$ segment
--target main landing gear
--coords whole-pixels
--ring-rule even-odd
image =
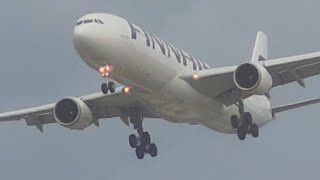
[[[107,94],[108,92],[113,93],[115,92],[115,83],[111,81],[110,80],[110,74],[112,70],[112,66],[106,65],[104,66],[100,66],[99,68],[99,72],[103,78],[104,77],[107,81],[107,83],[105,83],[101,84],[101,90],[103,94]]]
[[[157,151],[157,146],[153,143],[151,143],[151,140],[150,135],[147,131],[143,131],[142,123],[143,119],[143,117],[139,116],[131,116],[130,119],[130,123],[133,124],[135,130],[137,130],[137,134],[131,134],[129,137],[129,143],[132,148],[135,148],[137,158],[139,159],[143,159],[145,155],[146,154],[150,154],[151,157],[156,157],[158,152]]]
[[[238,105],[240,117],[239,117],[236,115],[232,115],[231,118],[231,124],[234,129],[237,129],[237,133],[238,137],[240,140],[244,140],[245,139],[247,134],[251,134],[254,138],[257,138],[259,135],[259,129],[256,123],[255,125],[253,122],[252,116],[250,112],[244,112],[244,106],[242,101],[239,101]]]

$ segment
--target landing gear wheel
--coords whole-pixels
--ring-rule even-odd
[[[131,134],[129,137],[129,143],[131,148],[133,148],[137,147],[138,143],[138,139],[136,135],[135,134]]]
[[[157,155],[157,146],[153,143],[151,143],[148,148],[147,152],[152,156],[150,157],[156,157]]]
[[[108,88],[111,93],[114,93],[115,91],[115,86],[114,82],[109,82],[108,84]]]
[[[146,152],[144,151],[146,151],[145,146],[140,146],[136,147],[136,155],[138,159],[143,159],[145,155]]]
[[[245,112],[243,116],[243,118],[245,122],[247,125],[251,125],[253,121],[252,118],[251,113],[247,112]]]
[[[237,133],[238,137],[240,140],[244,140],[246,137],[247,131],[246,130],[246,126],[241,126],[237,129]]]
[[[103,94],[107,94],[109,89],[107,84],[106,83],[102,83],[104,84],[101,84],[101,90]]]
[[[259,136],[259,129],[257,125],[258,124],[252,124],[250,128],[250,132],[253,137],[256,138]]]
[[[238,128],[240,123],[239,119],[237,115],[232,115],[231,118],[231,124],[234,129]]]
[[[157,152],[158,153],[156,145],[153,143],[151,143],[151,139],[150,135],[146,130],[145,132],[142,125],[143,117],[140,115],[138,110],[135,110],[131,112],[135,112],[130,116],[130,122],[133,126],[134,128],[137,132],[137,134],[131,134],[129,137],[129,143],[132,148],[135,148],[137,158],[139,159],[143,159],[145,155],[146,154],[150,154],[152,158],[153,157],[157,156]]]
[[[143,132],[140,137],[141,144],[145,145],[149,145],[151,142],[150,134],[147,132]]]

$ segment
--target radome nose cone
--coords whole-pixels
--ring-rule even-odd
[[[73,43],[76,50],[80,55],[87,54],[87,55],[90,54],[90,51],[93,51],[95,45],[94,34],[88,27],[76,27],[74,30],[73,39]]]
[[[88,42],[88,41],[90,38],[90,33],[85,29],[87,28],[75,28],[73,33],[73,37],[74,43],[80,43],[80,44]]]
[[[73,41],[74,47],[75,49],[82,59],[90,60],[95,59],[97,59],[101,53],[99,51],[99,37],[97,33],[96,28],[91,26],[78,26],[80,27],[75,27],[73,37]]]

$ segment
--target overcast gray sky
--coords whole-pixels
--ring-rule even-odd
[[[86,13],[95,12],[108,12],[127,18],[151,32],[215,66],[239,64],[250,58],[256,31],[262,30],[270,35],[270,58],[306,53],[320,50],[320,21],[319,0],[270,0],[266,1],[248,0],[239,1],[179,0],[125,0],[89,0],[53,0],[49,1],[33,0],[24,1],[18,0],[1,0],[0,5],[1,24],[0,29],[0,82],[1,86],[0,103],[0,112],[54,102],[66,96],[78,96],[99,91],[102,80],[99,75],[84,64],[73,48],[72,41],[72,31],[77,19]],[[151,134],[159,149],[159,156],[153,159],[148,157],[141,161],[137,160],[133,151],[128,144],[128,135],[135,131],[125,126],[118,118],[103,121],[101,128],[91,127],[82,132],[68,130],[57,125],[46,126],[44,135],[33,127],[27,127],[25,122],[1,123],[0,128],[0,179],[46,179],[50,180],[63,179],[85,180],[90,179],[110,179],[114,180],[133,179],[182,179],[186,180],[227,179],[319,179],[320,152],[319,129],[320,125],[319,112],[320,104],[314,106],[280,114],[277,120],[262,129],[259,139],[248,138],[245,142],[240,142],[235,135],[225,135],[200,126],[178,125],[159,120],[145,120],[145,127]],[[307,85],[306,90],[294,84],[272,90],[272,103],[277,105],[319,96],[320,76],[306,81]]]

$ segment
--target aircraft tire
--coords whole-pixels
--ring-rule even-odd
[[[157,150],[157,146],[153,143],[151,143],[148,148],[148,152],[151,156],[152,157],[156,157],[158,152]]]
[[[113,82],[109,82],[108,84],[108,88],[111,93],[114,93],[116,88],[115,87],[115,83]]]
[[[238,137],[240,140],[244,140],[246,137],[247,131],[246,133],[246,128],[245,127],[247,126],[241,126],[237,129],[237,133]]]
[[[143,132],[141,136],[140,135],[140,140],[142,145],[150,145],[151,141],[150,134],[147,132]]]
[[[136,147],[136,155],[138,159],[143,159],[145,155],[146,151],[145,149],[146,147],[144,145],[140,146],[142,145]]]
[[[138,139],[136,135],[135,134],[131,134],[129,137],[129,144],[131,148],[133,148],[137,147],[138,143]]]
[[[239,119],[237,115],[232,115],[231,118],[231,125],[234,129],[238,128],[240,123]]]
[[[101,84],[101,90],[103,94],[107,94],[109,90],[108,85],[106,83],[102,83],[104,84]]]
[[[250,128],[250,134],[255,138],[257,138],[259,135],[259,129],[257,125],[258,124],[252,124]]]

